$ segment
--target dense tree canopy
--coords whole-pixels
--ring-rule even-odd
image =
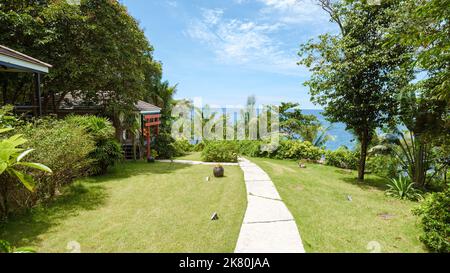
[[[105,107],[105,115],[129,110],[137,100],[149,97],[152,92],[158,92],[153,88],[161,79],[161,64],[152,58],[153,49],[135,19],[128,14],[126,8],[116,0],[81,0],[79,5],[70,4],[69,1],[55,0],[29,1],[25,0],[4,0],[0,5],[0,44],[4,45],[54,65],[48,75],[44,77],[44,110],[57,109],[67,94],[71,94],[89,103],[97,103],[101,101]],[[3,103],[20,104],[29,103],[32,97],[30,90],[30,75],[1,75]]]
[[[320,35],[318,40],[313,40],[303,45],[299,54],[302,58],[300,63],[309,67],[312,73],[310,80],[305,83],[310,89],[311,96],[314,102],[324,106],[326,117],[333,122],[342,122],[346,124],[348,129],[354,131],[361,145],[361,156],[359,166],[359,179],[364,179],[365,165],[368,146],[376,129],[391,121],[391,117],[396,113],[396,93],[407,84],[412,76],[412,72],[401,67],[408,55],[404,54],[407,49],[403,46],[394,44],[389,49],[385,46],[387,39],[384,34],[386,29],[394,20],[394,15],[392,11],[396,9],[397,1],[382,1],[382,5],[370,5],[363,1],[336,1],[321,0],[319,5],[330,14],[331,20],[337,24],[341,30],[339,34],[335,35],[328,34]]]

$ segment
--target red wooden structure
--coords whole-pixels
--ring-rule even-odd
[[[155,128],[155,135],[159,135],[159,126],[161,123],[160,119],[162,115],[158,114],[145,114],[143,117],[143,136],[145,137],[146,141],[146,147],[147,161],[153,163],[154,159],[151,154],[151,144],[152,128]]]

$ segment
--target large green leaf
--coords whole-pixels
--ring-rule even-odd
[[[32,192],[34,191],[35,183],[32,176],[13,169],[11,169],[10,172],[11,173],[16,176],[27,189]]]
[[[34,248],[30,247],[23,247],[19,248],[14,249],[14,251],[12,252],[17,253],[36,253],[36,250]]]
[[[26,156],[33,151],[35,150],[33,149],[29,149],[23,152],[17,157],[16,161],[19,162]]]
[[[0,162],[0,174],[1,174],[7,169],[8,165],[6,162]]]
[[[52,170],[48,167],[40,163],[22,162],[18,162],[17,165],[20,165],[36,169],[46,172],[52,173]]]
[[[0,133],[3,133],[13,130],[13,128],[0,128]]]

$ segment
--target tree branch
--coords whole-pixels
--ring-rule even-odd
[[[338,13],[333,5],[332,0],[316,0],[318,1],[318,5],[326,12],[328,13],[333,21],[338,24],[339,27],[343,36],[345,36],[345,31],[343,26],[342,21]]]

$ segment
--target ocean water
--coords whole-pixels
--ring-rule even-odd
[[[325,128],[331,125],[333,125],[328,132],[334,139],[327,142],[325,147],[330,150],[335,150],[344,145],[348,147],[349,149],[353,149],[356,145],[355,138],[352,134],[347,131],[345,124],[341,123],[332,123],[328,122],[322,114],[324,110],[316,110],[306,109],[301,111],[303,114],[312,115],[316,116]]]

